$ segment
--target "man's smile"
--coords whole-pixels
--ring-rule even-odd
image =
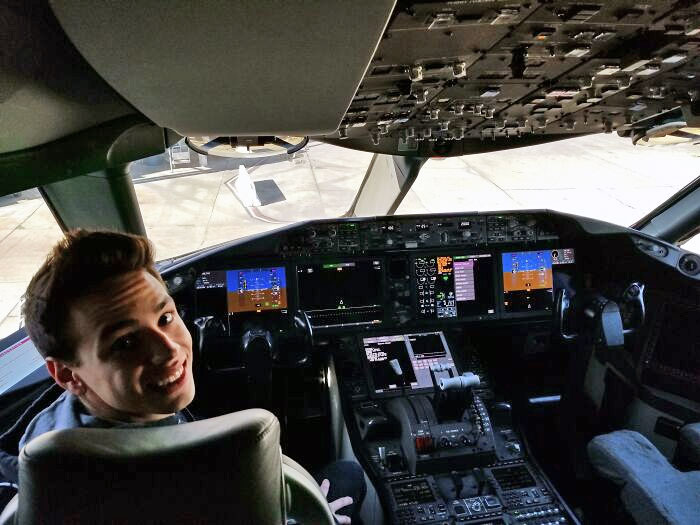
[[[149,382],[148,385],[151,389],[164,393],[171,393],[177,390],[184,383],[187,378],[187,359],[182,364],[176,367],[174,371],[170,372],[167,376]]]

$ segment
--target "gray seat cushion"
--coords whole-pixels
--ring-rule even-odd
[[[598,436],[588,444],[588,455],[595,470],[603,477],[621,487],[620,497],[627,511],[637,523],[643,525],[662,524],[687,525],[700,523],[700,471],[681,472],[672,466],[664,456],[641,434],[631,431],[617,431],[612,433]]]

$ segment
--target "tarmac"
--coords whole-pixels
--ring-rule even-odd
[[[428,160],[398,210],[397,214],[506,210],[548,208],[591,217],[622,225],[630,225],[700,175],[700,147],[645,148],[613,135],[595,135],[526,148],[454,158]],[[192,154],[190,165],[174,165],[172,170],[166,155],[133,163],[131,172],[148,236],[154,243],[159,260],[245,236],[267,231],[301,220],[342,216],[352,204],[373,155],[313,141],[307,149],[290,160],[253,159],[243,162],[258,194],[266,192],[269,203],[247,207],[240,193],[239,161],[207,161]],[[36,189],[0,198],[0,339],[19,329],[21,297],[31,277],[63,233]],[[686,243],[685,247],[700,253],[700,237]]]

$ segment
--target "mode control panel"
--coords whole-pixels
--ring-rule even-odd
[[[362,254],[374,251],[397,250],[439,247],[456,247],[460,246],[479,247],[509,242],[533,242],[558,238],[543,213],[526,212],[498,215],[463,215],[436,217],[385,217],[374,220],[316,221],[301,229],[292,231],[281,240],[278,250],[281,254],[290,256],[328,254]]]

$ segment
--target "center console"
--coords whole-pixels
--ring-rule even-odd
[[[344,385],[350,396],[351,433],[355,450],[378,489],[387,515],[387,522],[394,524],[430,523],[525,524],[535,525],[579,523],[530,456],[512,422],[509,404],[496,401],[480,369],[462,370],[458,368],[443,331],[426,332],[364,335],[355,341],[355,352],[359,367],[354,382]]]

